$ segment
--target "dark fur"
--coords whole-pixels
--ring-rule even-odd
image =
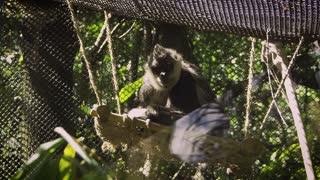
[[[171,49],[165,48],[159,45],[156,45],[145,67],[146,72],[144,76],[144,81],[142,86],[139,91],[139,96],[138,98],[140,106],[147,108],[146,117],[156,121],[158,119],[163,120],[164,118],[168,119],[172,111],[177,111],[183,114],[189,113],[204,104],[216,101],[216,96],[211,90],[209,84],[199,75],[198,68],[194,65],[184,60],[180,54]],[[170,76],[178,78],[177,82],[168,80]],[[160,77],[162,70],[166,77]],[[164,83],[163,87],[159,84]],[[165,113],[169,116],[164,116]],[[170,82],[166,84],[164,82]]]

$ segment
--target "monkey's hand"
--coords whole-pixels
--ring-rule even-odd
[[[159,116],[159,111],[157,107],[158,106],[149,106],[146,108],[134,108],[129,111],[127,115],[128,118],[132,120],[138,118],[146,119],[150,119],[153,120],[158,118]]]
[[[147,118],[154,122],[161,124],[168,125],[173,125],[174,121],[178,119],[185,115],[185,114],[180,111],[173,109],[175,108],[170,108],[162,106],[156,105],[151,105],[147,107],[147,109],[146,114]]]
[[[147,108],[136,108],[132,109],[129,111],[127,117],[128,115],[128,118],[132,120],[138,118],[147,119]]]
[[[168,108],[161,106],[155,105],[151,105],[146,108],[137,108],[131,109],[128,113],[127,117],[132,120],[138,118],[145,119],[149,119],[154,122],[167,125],[172,125],[175,121],[175,120],[180,118],[185,115],[185,114],[172,108]]]

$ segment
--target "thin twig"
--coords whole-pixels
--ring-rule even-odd
[[[106,31],[108,42],[108,46],[111,63],[112,69],[112,76],[115,93],[115,98],[117,103],[118,113],[121,114],[121,109],[119,97],[119,89],[117,76],[116,61],[113,52],[112,42],[110,26],[109,21],[109,17],[107,12],[105,11],[104,10],[105,20],[105,24],[107,32]]]
[[[91,86],[95,94],[98,104],[101,105],[101,99],[98,93],[97,87],[95,83],[94,77],[92,71],[92,67],[88,59],[88,54],[86,50],[82,39],[80,33],[80,28],[77,22],[76,16],[72,4],[71,6],[70,0],[67,0],[67,4],[71,14],[71,18],[73,23],[74,29],[75,27],[76,34],[78,38],[80,46],[80,51],[84,60],[85,61],[88,73]]]
[[[105,39],[99,48],[97,52],[98,55],[102,50],[102,48],[103,50],[106,44],[107,44],[108,40],[106,37]]]
[[[124,19],[123,19],[118,23],[117,23],[111,31],[111,35],[115,34],[114,33],[120,26],[124,21]],[[97,54],[99,54],[105,46],[107,44],[108,40],[107,38],[104,38],[104,40],[102,44],[100,46],[97,52]],[[105,28],[104,30],[106,32]],[[103,26],[105,27],[105,25]]]
[[[181,171],[183,167],[184,167],[186,163],[184,162],[183,162],[176,173],[174,175],[172,178],[172,180],[175,180]]]
[[[124,33],[120,36],[119,37],[120,40],[122,38],[129,33],[133,28],[136,22],[133,22],[133,23],[129,29]]]
[[[121,19],[120,22],[115,25],[111,31],[111,35],[113,35],[115,31],[119,28],[122,23],[125,22],[125,19]]]
[[[246,109],[245,124],[244,128],[245,138],[247,138],[249,125],[250,123],[250,117],[249,119],[250,113],[251,102],[252,96],[251,98],[252,90],[253,72],[253,63],[255,56],[255,52],[254,54],[255,48],[256,39],[254,38],[252,38],[251,41],[251,49],[249,62],[249,66],[248,83],[247,92],[246,105]]]
[[[99,34],[94,44],[92,49],[93,49],[94,52],[97,48],[101,46],[101,44],[100,46],[101,42],[103,42],[103,38],[104,40],[106,35],[105,32],[106,34],[106,29],[105,25],[103,25],[100,30]]]
[[[287,69],[287,73],[286,71],[285,76],[283,76],[281,81],[274,96],[274,98],[271,102],[268,108],[268,111],[267,111],[262,123],[260,127],[260,129],[263,129],[263,127],[270,113],[274,103],[275,103],[275,100],[278,96],[281,91],[282,87],[282,86],[284,83],[291,69],[293,64],[300,49],[304,39],[302,36],[297,47],[292,58],[291,59],[291,60]]]

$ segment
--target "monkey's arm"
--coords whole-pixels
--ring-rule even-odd
[[[148,118],[154,122],[161,124],[167,125],[171,125],[178,119],[184,116],[186,114],[182,112],[171,107],[167,107],[156,105],[151,105],[147,107],[146,114],[147,118]]]
[[[212,90],[207,80],[202,76],[201,75],[200,69],[197,66],[186,61],[184,61],[181,67],[191,75],[196,87],[197,97],[197,99],[200,105],[212,102],[217,102],[216,96],[214,92]]]
[[[140,118],[145,119],[149,119],[154,122],[157,122],[161,124],[169,125],[173,124],[174,120],[181,118],[185,114],[172,107],[166,107],[168,98],[168,91],[158,91],[153,88],[148,80],[149,79],[144,79],[144,82],[142,86],[139,90],[137,100],[139,104],[138,108],[131,109],[128,113],[128,117],[131,119]]]
[[[198,100],[200,104],[200,105],[212,102],[216,102],[217,104],[217,98],[215,94],[212,90],[210,86],[206,80],[203,77],[197,76],[193,78],[195,79],[195,81],[197,94]]]
[[[176,120],[184,116],[185,115],[183,112],[173,109],[175,108],[170,108],[162,106],[156,105],[150,105],[145,108],[135,108],[130,110],[128,114],[128,117],[131,119],[140,118],[145,119],[149,119],[153,122],[164,125],[172,125],[175,121]]]

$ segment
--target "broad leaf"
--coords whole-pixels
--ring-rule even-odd
[[[28,175],[28,178],[33,179],[37,179],[35,178],[39,173],[44,173],[43,171],[44,167],[48,165],[48,163],[47,163],[50,158],[59,148],[64,142],[63,138],[58,138],[58,139],[42,144],[37,150],[35,154],[29,159],[21,169],[17,171],[17,172],[12,179],[16,180],[19,179],[25,179]],[[47,175],[52,177],[56,175],[51,174],[53,173],[57,173],[54,171],[50,171],[50,168],[44,168],[48,170]]]
[[[64,150],[64,156],[60,159],[59,163],[59,167],[60,177],[61,179],[66,180],[72,179],[73,163],[72,159],[74,159],[76,155],[76,151],[74,150],[70,144],[68,144]]]
[[[140,78],[134,82],[127,85],[121,89],[119,93],[120,101],[122,103],[126,102],[142,85],[143,81],[143,78]]]

